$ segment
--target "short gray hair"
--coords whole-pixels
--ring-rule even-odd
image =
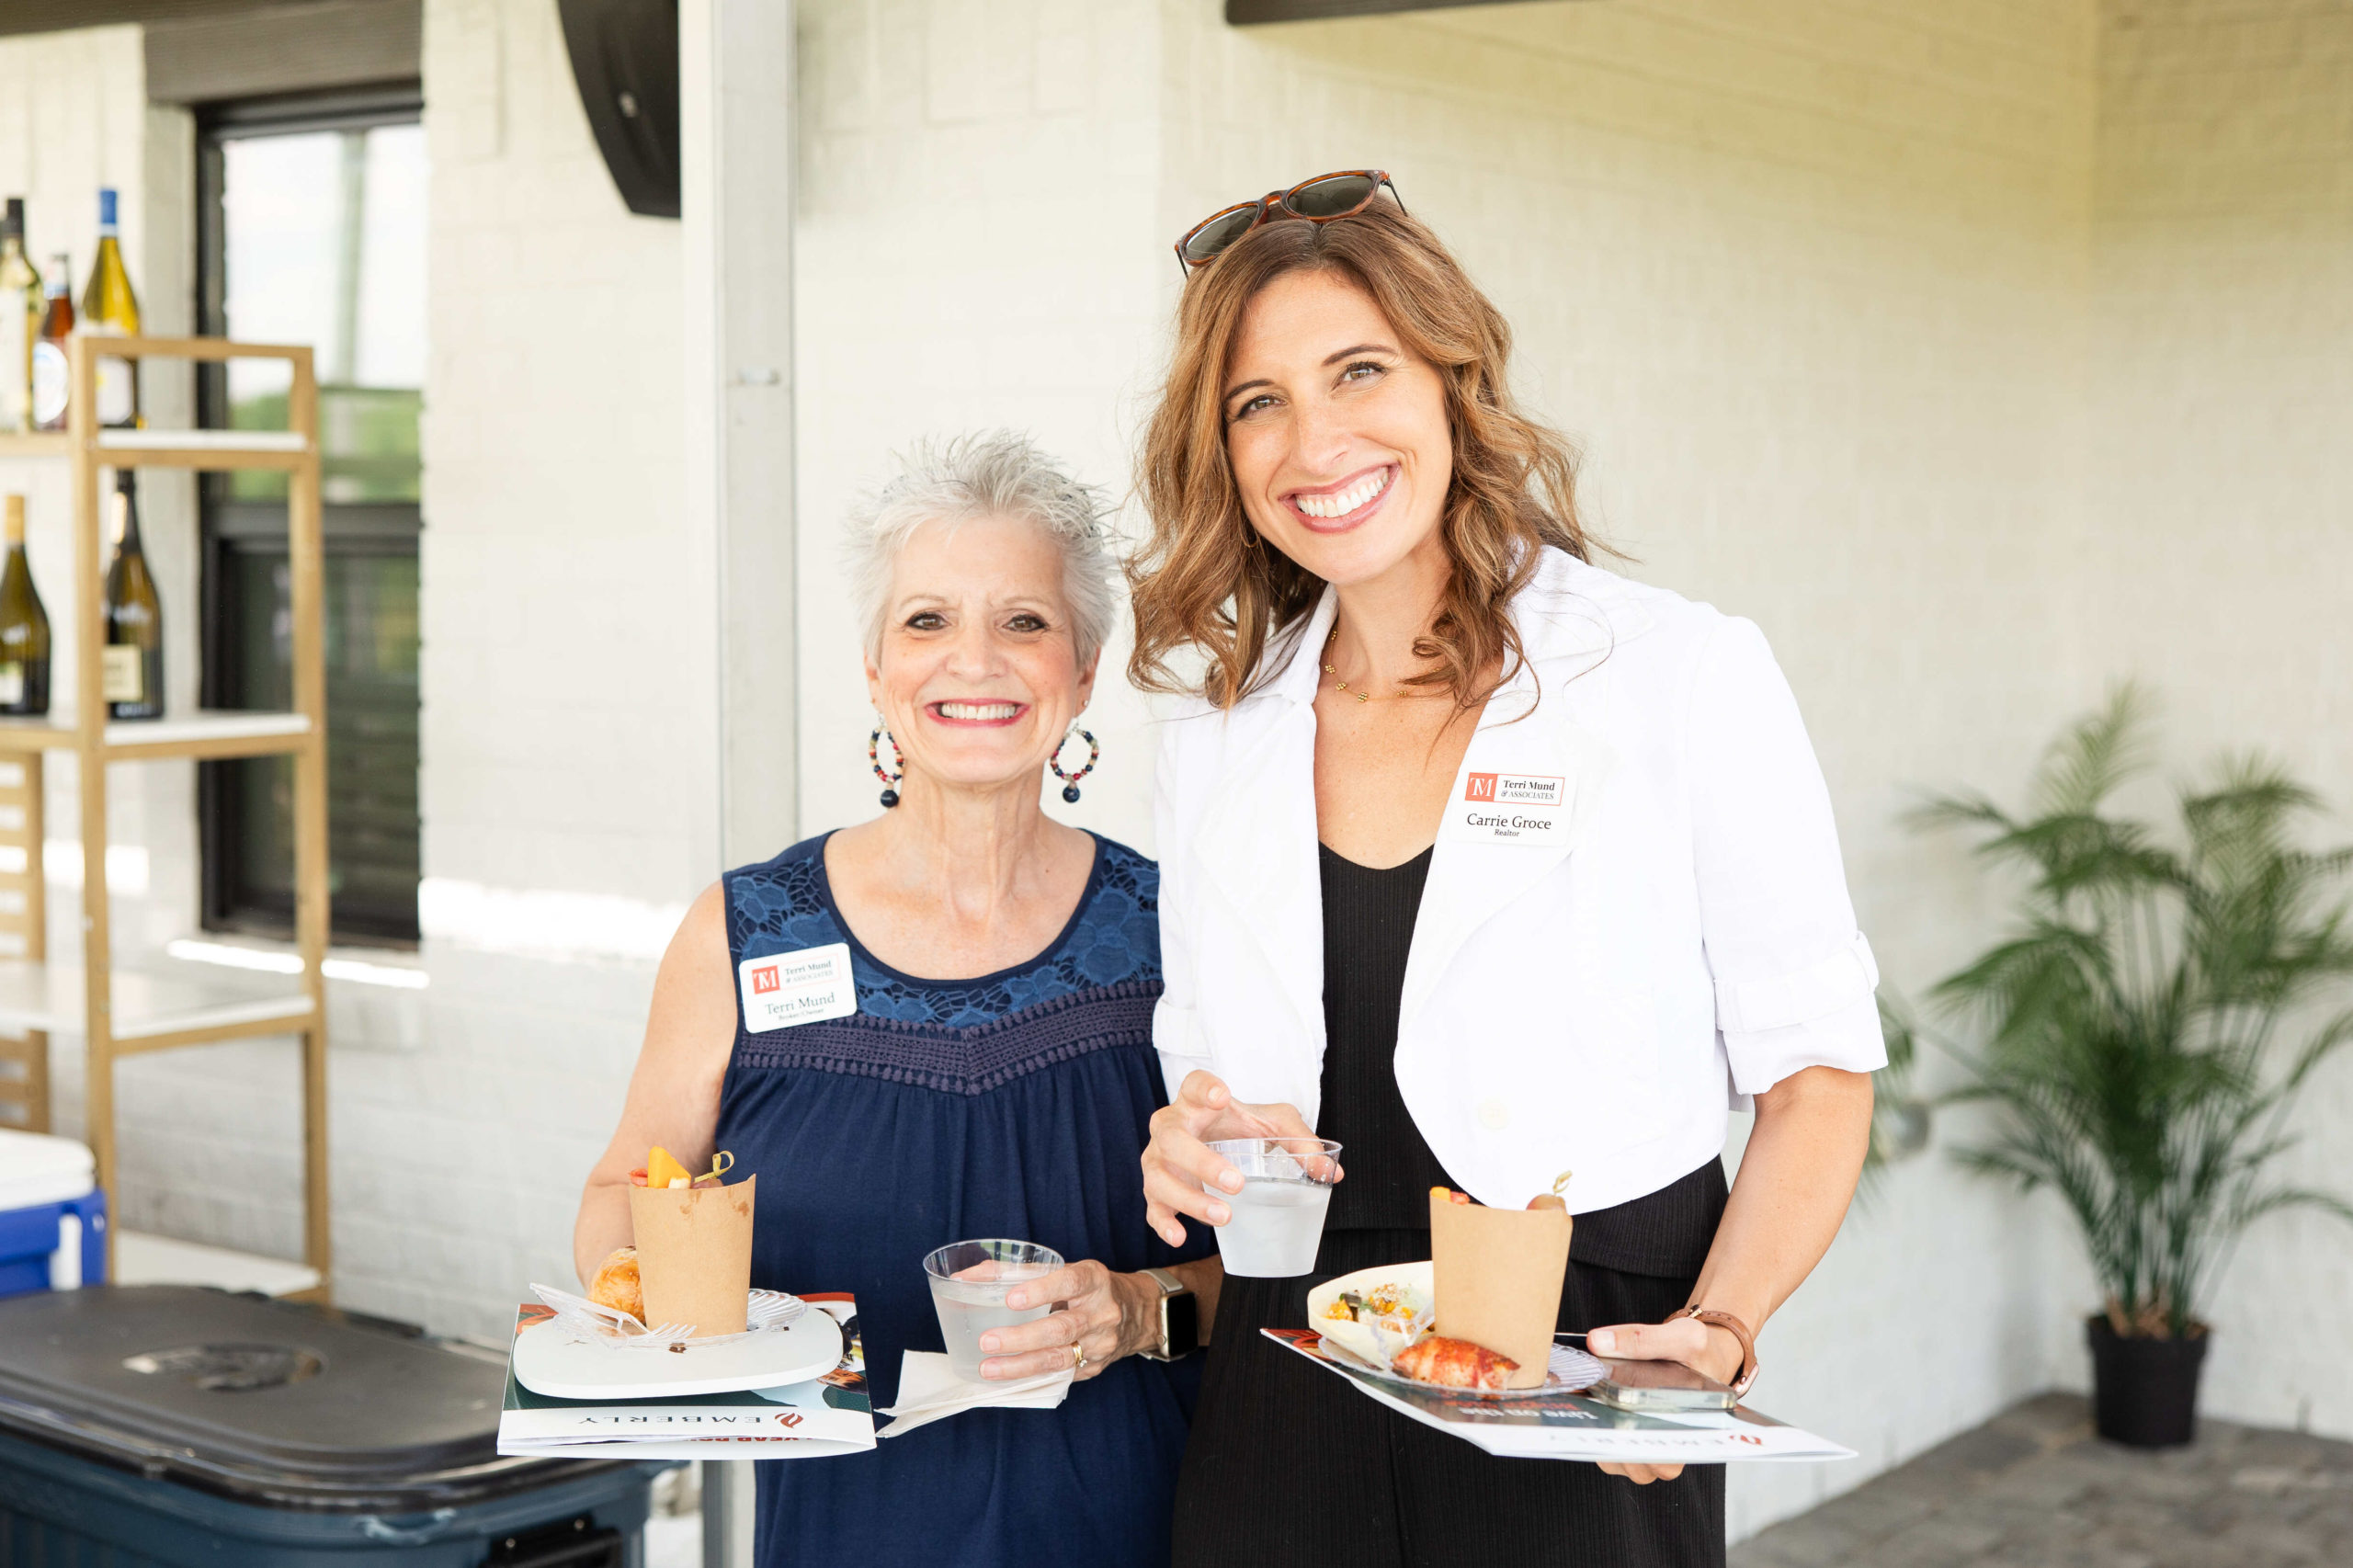
[[[1063,592],[1071,611],[1077,654],[1082,667],[1095,658],[1109,638],[1117,604],[1117,571],[1102,492],[1074,479],[1024,435],[1000,430],[925,440],[895,460],[895,472],[881,487],[853,506],[847,522],[851,578],[870,657],[878,657],[896,555],[924,524],[998,515],[1033,521],[1056,545],[1065,564]]]

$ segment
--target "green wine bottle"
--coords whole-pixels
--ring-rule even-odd
[[[77,318],[79,329],[86,337],[137,336],[142,332],[140,311],[121,255],[117,222],[118,202],[116,190],[103,187],[100,191],[100,220],[98,245]],[[101,354],[95,366],[96,423],[109,427],[129,427],[142,425],[136,362],[120,357]]]
[[[162,614],[156,588],[140,540],[134,472],[118,469],[114,525],[117,548],[107,576],[105,596],[106,632],[101,683],[110,719],[153,720],[164,717],[164,658]]]
[[[0,571],[0,716],[36,716],[47,714],[50,706],[51,631],[47,614],[32,581],[25,547],[25,511],[23,496],[11,494],[5,500],[6,564]],[[7,309],[9,302],[0,298],[0,309]]]

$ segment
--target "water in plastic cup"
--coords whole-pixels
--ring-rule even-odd
[[[1324,1140],[1293,1138],[1218,1141],[1208,1145],[1244,1175],[1244,1187],[1236,1194],[1212,1189],[1231,1206],[1232,1219],[1216,1232],[1225,1271],[1236,1276],[1286,1278],[1308,1274],[1313,1269],[1333,1183],[1339,1172],[1335,1158],[1342,1145]]]
[[[1042,1278],[1065,1267],[1063,1258],[1053,1250],[1031,1243],[1000,1238],[960,1242],[939,1248],[926,1256],[925,1264],[951,1369],[960,1380],[983,1382],[979,1363],[985,1358],[979,1342],[983,1332],[1040,1319],[1052,1309],[1045,1304],[1016,1312],[1006,1305],[1006,1297],[1017,1282]]]

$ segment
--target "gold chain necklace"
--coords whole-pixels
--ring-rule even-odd
[[[1324,646],[1324,658],[1321,660],[1323,671],[1334,676],[1334,686],[1339,692],[1353,697],[1361,704],[1370,702],[1376,694],[1362,692],[1352,689],[1345,681],[1338,678],[1336,667],[1327,660],[1330,650],[1336,638],[1337,627],[1336,619]],[[1389,694],[1392,697],[1406,694]]]

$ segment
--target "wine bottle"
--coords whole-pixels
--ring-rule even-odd
[[[76,323],[70,295],[70,258],[61,252],[54,256],[45,285],[45,307],[40,332],[31,349],[31,402],[35,428],[43,431],[60,431],[66,427],[70,378],[66,345]]]
[[[117,192],[111,188],[101,188],[98,249],[83,297],[79,316],[80,331],[89,336],[136,336],[141,333],[140,311],[120,254],[117,221]],[[96,361],[96,422],[102,426],[134,426],[141,423],[135,362],[120,357],[101,355]]]
[[[164,659],[162,613],[154,584],[140,540],[134,471],[118,470],[114,513],[115,551],[105,585],[106,645],[102,653],[101,687],[112,720],[158,720],[164,715]]]
[[[22,198],[9,198],[0,222],[0,432],[18,433],[33,429],[30,386],[32,344],[38,338],[45,299],[39,272],[32,266],[24,251],[24,207]]]
[[[11,494],[5,499],[6,563],[0,570],[0,716],[39,716],[49,711],[51,657],[50,622],[32,580],[25,547],[25,511],[23,496]]]

